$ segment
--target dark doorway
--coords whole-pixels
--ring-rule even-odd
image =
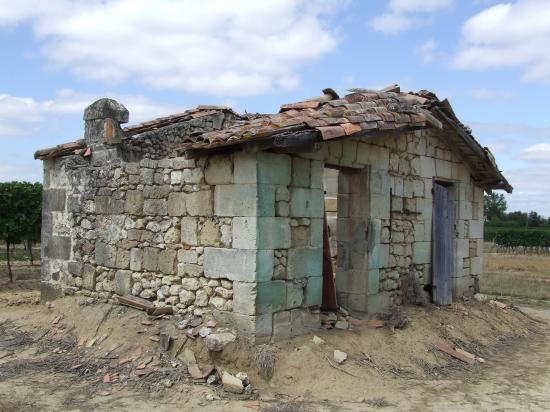
[[[434,182],[433,191],[433,225],[432,248],[433,288],[433,301],[438,304],[445,305],[452,303],[453,290],[454,254],[454,225],[455,217],[454,192],[452,184],[444,182]]]

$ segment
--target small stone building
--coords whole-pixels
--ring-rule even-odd
[[[482,267],[483,219],[483,192],[495,189],[513,190],[495,164],[493,156],[472,137],[470,129],[460,123],[447,100],[439,101],[432,92],[402,93],[396,85],[380,91],[354,89],[342,99],[330,88],[321,97],[283,106],[277,115],[238,114],[226,107],[205,106],[121,129],[130,116],[125,107],[113,100],[100,99],[84,111],[84,139],[36,152],[36,158],[44,160],[44,190],[42,248],[42,282],[45,295],[73,292],[103,297],[129,294],[150,300],[157,306],[172,305],[181,313],[210,313],[255,342],[295,335],[319,327],[319,307],[332,305],[324,300],[335,290],[338,304],[357,316],[367,317],[399,305],[430,300],[441,305],[477,290]],[[322,263],[332,256],[333,268]]]

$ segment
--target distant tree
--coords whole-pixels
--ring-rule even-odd
[[[525,227],[528,225],[528,214],[524,212],[519,211],[515,211],[507,214],[505,219],[510,223],[510,226]]]
[[[541,226],[545,223],[545,219],[535,211],[531,211],[528,215],[528,226],[533,227],[537,227]]]
[[[484,212],[486,219],[490,221],[495,218],[502,219],[506,211],[507,207],[507,203],[504,195],[495,193],[493,192],[492,194],[484,196]]]
[[[19,242],[36,240],[40,230],[41,218],[42,192],[42,187],[41,183],[16,182],[0,183],[0,238],[6,242],[7,263],[10,282],[14,280],[11,265],[10,246]]]

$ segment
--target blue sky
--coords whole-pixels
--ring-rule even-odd
[[[33,151],[80,138],[83,130],[82,111],[98,97],[111,96],[127,106],[130,112],[130,124],[207,103],[230,105],[239,111],[275,112],[281,104],[316,96],[324,87],[332,87],[342,94],[350,87],[380,88],[396,82],[405,90],[431,89],[441,98],[449,98],[459,118],[471,127],[480,144],[491,148],[501,169],[516,189],[508,198],[509,210],[535,210],[550,217],[550,122],[548,96],[550,89],[550,0],[491,1],[487,0],[306,0],[228,1],[221,0],[185,1],[157,0],[48,1],[0,0],[0,180],[41,180],[41,162],[33,160]]]

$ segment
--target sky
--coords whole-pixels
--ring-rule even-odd
[[[471,127],[477,140],[491,149],[501,170],[515,189],[507,198],[509,210],[535,211],[550,217],[550,37],[550,0],[386,0],[155,0],[0,0],[0,181],[42,181],[42,164],[32,158],[36,150],[82,138],[84,108],[100,97],[114,98],[129,108],[131,124],[205,104],[229,105],[239,112],[276,113],[280,105],[320,95],[323,88],[332,87],[342,95],[352,87],[381,88],[397,82],[403,91],[432,90],[440,99],[448,98],[461,121]]]

